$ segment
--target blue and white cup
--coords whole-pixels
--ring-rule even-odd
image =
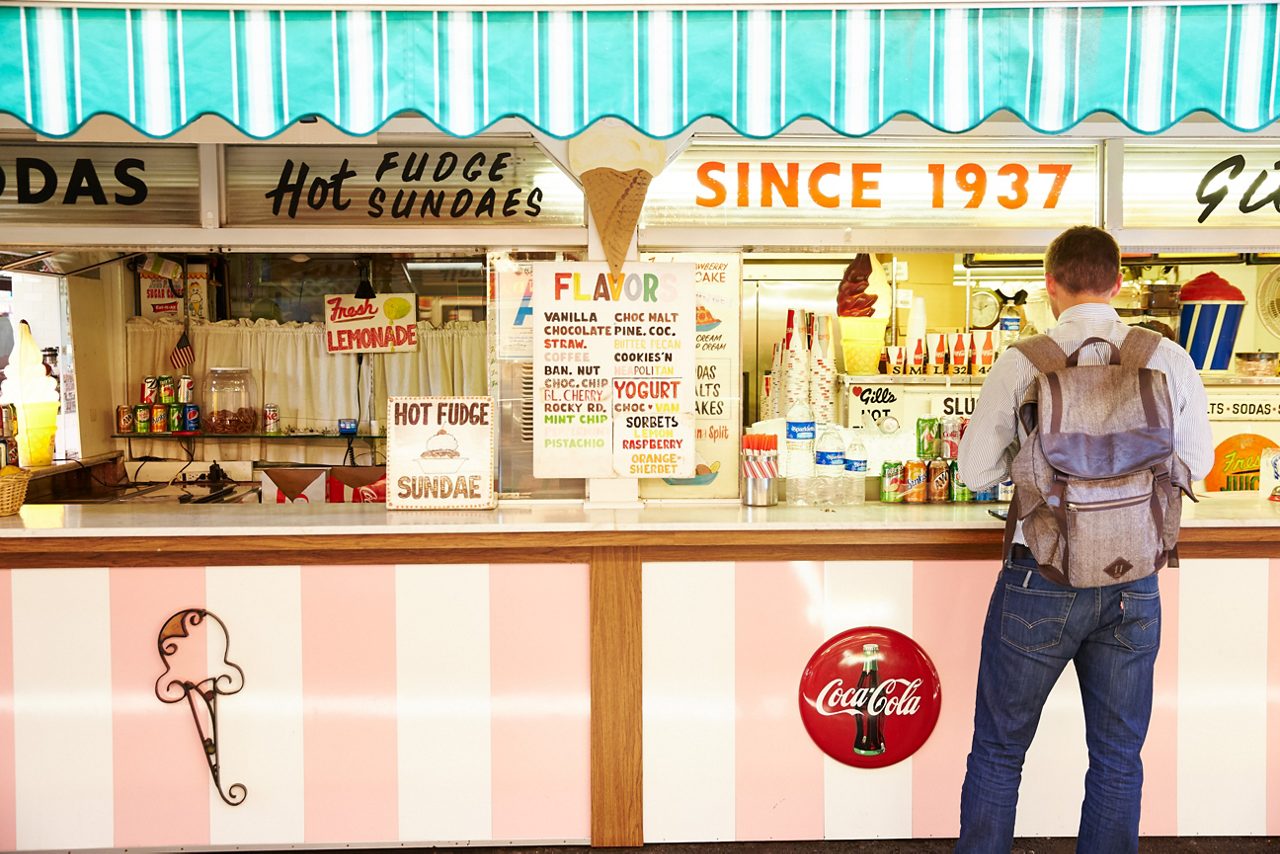
[[[1179,342],[1188,351],[1198,371],[1226,371],[1231,369],[1235,346],[1245,302],[1234,300],[1183,301],[1180,313]]]

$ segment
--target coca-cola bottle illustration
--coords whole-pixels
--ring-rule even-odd
[[[878,708],[873,714],[871,710],[872,700],[876,697],[880,683],[880,677],[878,672],[879,644],[863,644],[863,669],[857,684],[853,708],[858,712],[855,716],[856,726],[856,736],[854,744],[854,752],[859,755],[872,756],[883,754],[885,750],[883,734],[883,715]]]

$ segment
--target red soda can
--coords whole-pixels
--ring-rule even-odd
[[[929,460],[928,470],[927,498],[930,503],[946,503],[950,501],[950,466],[949,461],[942,459]]]
[[[963,419],[959,416],[946,416],[941,419],[942,459],[958,459],[958,449],[962,436]]]
[[[903,501],[907,503],[925,503],[928,499],[928,464],[926,460],[905,460],[903,467]]]
[[[192,376],[184,374],[180,376],[177,382],[177,402],[182,404],[194,402],[194,385]]]
[[[116,407],[116,433],[132,433],[134,430],[134,416],[133,407],[126,405],[121,405]]]
[[[168,405],[161,403],[153,403],[151,406],[150,425],[150,433],[163,433],[168,432]]]
[[[148,376],[142,381],[140,402],[147,404],[156,404],[159,400],[159,394],[158,377],[154,376]]]

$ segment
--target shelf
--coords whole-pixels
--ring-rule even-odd
[[[291,434],[226,434],[200,433],[167,433],[113,433],[111,437],[119,439],[158,440],[214,440],[237,441],[257,440],[296,441],[309,441],[326,440],[335,441],[358,440],[380,440],[386,438],[385,434],[354,434],[350,435],[297,433]]]

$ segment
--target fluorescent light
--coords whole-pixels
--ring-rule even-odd
[[[483,270],[483,263],[478,261],[437,261],[427,262],[412,261],[405,264],[405,268],[410,271],[462,271],[466,270],[477,271]]]

